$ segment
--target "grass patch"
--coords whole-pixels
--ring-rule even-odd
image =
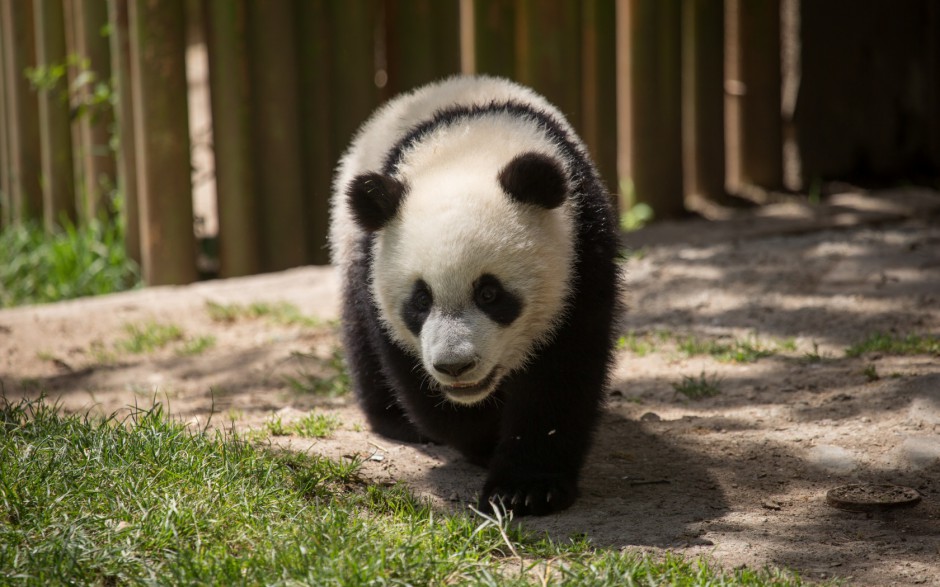
[[[30,585],[96,584],[337,585],[393,584],[398,585],[540,585],[545,583],[588,585],[799,585],[799,578],[780,572],[743,569],[725,573],[698,561],[669,556],[657,559],[591,547],[583,538],[562,544],[528,534],[504,518],[436,512],[403,488],[368,484],[357,476],[359,461],[334,461],[302,454],[262,450],[232,433],[195,430],[168,418],[160,406],[106,419],[60,415],[41,402],[0,405],[0,583]]]
[[[274,416],[266,422],[263,432],[274,436],[287,436],[295,434],[305,438],[325,438],[330,436],[335,430],[339,428],[341,423],[335,416],[312,412],[297,421],[287,424],[283,422],[280,416]]]
[[[650,337],[646,335],[639,334],[632,330],[626,334],[619,337],[616,348],[619,350],[627,350],[636,355],[642,357],[646,356],[655,351],[655,348]]]
[[[875,364],[870,364],[863,370],[863,374],[866,378],[868,382],[872,382],[880,380],[882,378],[878,372]]]
[[[903,336],[894,334],[874,333],[863,341],[847,348],[845,352],[847,357],[858,357],[868,353],[878,353],[890,355],[916,355],[920,354],[931,355],[940,355],[940,335],[909,335]]]
[[[184,339],[184,332],[180,327],[172,324],[162,324],[152,321],[139,324],[125,324],[124,329],[127,336],[115,343],[115,348],[121,351],[137,354],[150,353],[161,349],[170,344]]]
[[[723,342],[715,340],[708,340],[690,336],[678,341],[679,350],[688,356],[707,355],[712,357],[719,361],[724,362],[750,363],[775,354],[777,348],[783,348],[769,345],[760,341],[755,336],[744,339],[735,339],[728,342]]]
[[[201,354],[214,347],[216,343],[216,338],[212,335],[204,335],[186,339],[177,351],[177,354],[184,356],[192,356]]]
[[[182,328],[174,324],[164,324],[153,321],[148,321],[138,324],[130,323],[124,325],[125,337],[118,340],[113,344],[114,351],[119,353],[144,354],[155,352],[171,345],[177,345],[176,354],[180,356],[191,356],[200,354],[214,347],[216,343],[215,337],[211,335],[189,337]],[[116,356],[99,343],[91,348],[92,355],[100,362],[111,362]]]
[[[825,357],[819,353],[819,344],[815,341],[812,342],[813,349],[811,352],[807,352],[803,354],[803,360],[810,363],[819,363],[823,361]]]
[[[716,396],[721,393],[720,384],[720,380],[716,374],[709,377],[703,372],[698,376],[684,376],[681,382],[673,383],[674,390],[692,400],[697,400]]]
[[[341,396],[349,392],[351,384],[341,347],[335,346],[332,351],[330,358],[325,366],[326,373],[315,374],[303,368],[296,376],[285,376],[284,380],[295,392],[333,398]],[[320,360],[313,354],[295,352],[291,354],[295,358]]]
[[[124,232],[122,224],[94,221],[78,227],[68,224],[61,231],[51,235],[46,233],[40,224],[32,222],[8,227],[0,231],[0,308],[33,303],[46,303],[86,296],[105,294],[134,288],[140,285],[139,271],[135,263],[127,257],[124,245]]]
[[[277,302],[273,303],[257,302],[246,305],[238,304],[222,304],[207,300],[206,309],[211,319],[217,322],[230,323],[245,319],[266,319],[273,323],[281,325],[309,327],[310,328],[317,327],[323,324],[320,320],[303,314],[295,305],[288,302]]]
[[[618,350],[627,350],[641,357],[660,350],[663,345],[672,344],[681,353],[688,357],[706,355],[723,362],[752,363],[762,358],[785,352],[793,352],[797,348],[795,340],[787,339],[776,341],[762,341],[755,336],[727,341],[672,333],[665,331],[657,331],[653,333],[639,333],[632,331],[619,337],[617,344]]]

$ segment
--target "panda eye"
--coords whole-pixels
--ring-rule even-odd
[[[412,299],[412,303],[415,309],[421,312],[426,312],[431,308],[433,301],[431,294],[427,289],[419,289],[414,292]]]
[[[523,300],[511,291],[504,288],[502,282],[495,276],[491,274],[484,274],[474,283],[473,299],[479,309],[497,323],[503,326],[508,326],[520,316],[523,306]]]
[[[490,305],[494,303],[498,300],[500,292],[499,288],[493,284],[484,284],[477,288],[476,295],[476,302],[481,305]]]

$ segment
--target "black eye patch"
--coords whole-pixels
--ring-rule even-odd
[[[401,311],[406,326],[415,336],[419,336],[423,325],[429,315],[433,302],[433,298],[431,290],[427,283],[419,278],[414,284],[411,292],[404,304]]]
[[[521,313],[523,305],[522,301],[519,297],[505,289],[497,277],[491,274],[484,274],[474,283],[474,302],[481,311],[500,325],[507,326],[517,319]]]

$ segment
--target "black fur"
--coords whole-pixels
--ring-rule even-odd
[[[575,200],[576,258],[565,318],[552,339],[540,349],[525,369],[506,376],[492,397],[474,406],[459,406],[445,400],[429,383],[419,360],[393,342],[383,328],[369,290],[372,234],[361,239],[357,260],[345,274],[343,324],[349,364],[354,385],[370,423],[381,434],[404,441],[430,440],[454,446],[473,462],[489,467],[478,505],[488,509],[490,501],[501,501],[517,515],[540,515],[567,508],[576,500],[578,479],[599,416],[612,355],[614,318],[618,310],[618,233],[611,202],[592,165],[553,116],[526,105],[511,102],[474,108],[460,107],[441,111],[406,135],[389,154],[384,171],[388,176],[395,172],[405,151],[440,126],[499,111],[523,117],[544,130],[568,160],[570,197]]]
[[[556,160],[544,154],[531,152],[519,155],[512,159],[499,174],[499,180],[506,193],[516,200],[522,203],[536,205],[546,209],[552,209],[561,205],[564,201],[567,191],[567,184],[563,170]]]
[[[347,190],[347,196],[351,209],[356,220],[366,231],[373,232],[383,227],[396,213],[406,190],[405,184],[390,176],[377,173],[365,173],[354,178]]]
[[[508,326],[518,318],[522,311],[523,305],[520,297],[504,289],[501,282],[494,276],[490,274],[483,274],[474,285],[474,302],[491,319],[504,326]]]
[[[422,280],[417,280],[414,285],[411,293],[409,297],[401,311],[403,320],[408,328],[415,336],[419,336],[421,329],[429,314],[433,301],[433,295],[427,283]]]

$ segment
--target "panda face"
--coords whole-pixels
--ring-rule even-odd
[[[485,164],[488,174],[464,163],[453,166],[437,166],[423,173],[413,173],[397,184],[403,192],[392,216],[377,230],[373,253],[372,291],[387,331],[393,339],[419,359],[434,388],[455,403],[474,404],[491,394],[507,374],[524,367],[530,356],[543,344],[563,317],[573,259],[571,207],[563,195],[553,198],[553,206],[538,205],[508,192],[525,190],[527,173],[508,173],[514,166]],[[540,168],[536,157],[537,172],[561,174],[560,167]],[[534,158],[527,155],[515,158],[530,166]],[[533,184],[544,190],[544,177]],[[566,190],[567,184],[563,179],[557,184]],[[361,223],[371,214],[363,212]],[[378,189],[373,181],[368,189]]]
[[[401,308],[402,319],[408,330],[420,340],[421,354],[425,368],[441,389],[451,400],[461,403],[473,403],[484,398],[495,388],[506,371],[506,366],[491,359],[503,354],[504,349],[497,348],[503,329],[509,328],[521,315],[524,307],[522,296],[507,290],[496,275],[485,273],[472,283],[460,307],[454,307],[449,311],[435,301],[432,287],[422,279],[415,281],[411,292]]]

